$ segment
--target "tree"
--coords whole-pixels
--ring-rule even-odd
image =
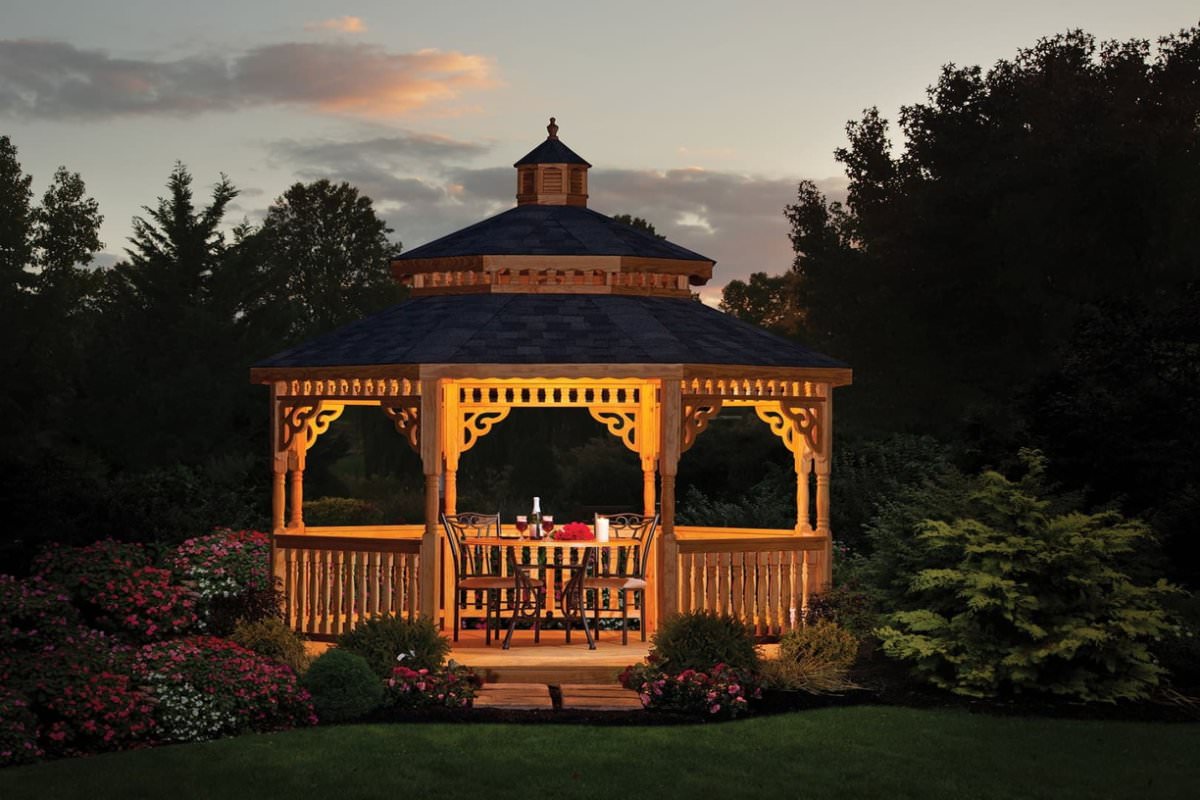
[[[666,235],[661,235],[656,232],[655,226],[644,219],[640,217],[634,217],[628,214],[619,214],[612,217],[613,220],[630,226],[634,228],[645,232],[659,239],[666,239]]]
[[[377,216],[370,198],[360,195],[357,189],[345,182],[338,185],[324,179],[307,184],[295,183],[270,208],[261,230],[259,246],[265,251],[271,289],[265,302],[288,313],[283,344],[324,332],[397,302],[403,295],[390,274],[389,261],[399,253],[402,246],[387,239],[392,230]]]
[[[13,293],[23,287],[27,281],[26,268],[30,263],[32,252],[30,221],[32,212],[31,205],[32,195],[31,187],[32,178],[24,173],[17,159],[17,151],[8,136],[0,136],[0,292],[8,303]]]
[[[256,397],[245,379],[250,357],[244,350],[236,323],[237,301],[227,288],[237,283],[227,273],[233,268],[222,226],[226,209],[238,191],[224,175],[213,187],[209,204],[196,208],[191,174],[178,162],[167,180],[168,195],[135,219],[127,259],[108,274],[102,294],[102,315],[86,375],[86,389],[94,405],[104,410],[105,425],[83,425],[77,434],[116,467],[141,469],[170,464],[198,465],[217,456],[248,453],[261,425],[250,409]]]
[[[721,310],[747,322],[763,327],[785,336],[795,336],[803,325],[802,315],[796,305],[795,275],[790,273],[778,276],[771,276],[758,272],[751,275],[749,282],[737,280],[730,281],[722,291]]]

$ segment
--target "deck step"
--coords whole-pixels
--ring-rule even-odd
[[[473,702],[476,709],[492,709],[553,710],[553,703],[548,686],[544,684],[491,683],[483,686]]]
[[[474,702],[474,709],[594,711],[640,711],[642,707],[638,695],[615,684],[581,684],[489,683],[482,687]]]

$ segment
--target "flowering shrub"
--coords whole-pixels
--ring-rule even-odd
[[[0,575],[0,653],[17,648],[40,648],[43,644],[61,640],[77,628],[79,623],[79,614],[69,603],[69,598],[64,589],[38,577],[23,580],[7,575]]]
[[[63,586],[77,603],[84,606],[89,604],[96,591],[107,583],[130,573],[135,569],[148,565],[151,560],[143,545],[118,542],[107,538],[84,547],[68,547],[52,543],[34,560],[34,573],[53,583]]]
[[[270,540],[266,533],[255,531],[220,529],[213,534],[184,541],[173,553],[170,560],[172,568],[180,579],[194,586],[200,602],[201,628],[223,634],[230,632],[239,620],[253,621],[278,614],[279,607],[270,562]]]
[[[590,540],[594,539],[594,535],[591,529],[587,524],[580,522],[571,522],[561,528],[555,535],[556,539],[565,541],[578,540]]]
[[[170,572],[163,569],[145,566],[110,580],[96,590],[92,600],[97,610],[95,622],[98,627],[128,636],[139,641],[148,641],[185,632],[197,622],[194,599],[188,589],[170,583]]]
[[[156,716],[162,738],[171,741],[199,741],[242,732],[280,730],[317,723],[308,694],[298,686],[295,674],[286,666],[272,662],[234,643],[214,637],[197,636],[146,645],[137,654],[134,665],[135,674],[148,685],[157,699]]]
[[[482,684],[481,680],[473,670],[452,661],[446,666],[432,671],[426,668],[414,669],[403,666],[396,666],[385,683],[385,705],[395,709],[410,709],[435,706],[458,708],[471,706]]]
[[[16,693],[0,688],[0,767],[29,763],[38,759],[43,754],[36,741],[37,720],[29,710],[27,701]]]
[[[151,700],[132,680],[130,669],[130,650],[102,632],[78,627],[57,640],[44,642],[36,648],[0,652],[0,685],[20,693],[28,702],[28,709],[38,720],[38,736],[41,749],[50,754],[67,755],[120,749],[148,738],[152,731]]]
[[[194,603],[187,589],[172,584],[170,572],[149,565],[149,557],[141,545],[104,540],[81,548],[51,546],[34,561],[37,573],[46,580],[63,586],[85,620],[96,627],[143,641],[184,632],[196,622]]]
[[[82,673],[67,681],[59,693],[49,697],[39,710],[41,722],[40,738],[46,751],[53,754],[70,755],[118,750],[149,737],[155,726],[151,698],[138,688],[129,674],[103,671],[91,674]]]
[[[715,718],[733,718],[749,710],[749,700],[761,698],[761,684],[757,674],[748,670],[740,670],[718,663],[706,672],[688,668],[677,674],[663,672],[658,661],[629,666],[620,676],[621,685],[638,692],[644,708],[673,711]]]

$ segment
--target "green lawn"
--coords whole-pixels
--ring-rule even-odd
[[[3,800],[74,798],[275,798],[335,800],[368,797],[420,800],[427,798],[667,798],[872,798],[1135,798],[1200,796],[1200,726],[1001,718],[957,712],[870,707],[821,710],[720,724],[671,727],[595,727],[556,725],[442,724],[367,725],[312,729],[62,761],[0,771],[0,796]]]

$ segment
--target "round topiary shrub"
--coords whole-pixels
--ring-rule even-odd
[[[308,668],[310,659],[306,651],[304,641],[280,619],[270,617],[265,619],[251,622],[243,621],[236,626],[229,638],[234,642],[265,657],[289,666],[298,675],[302,675]]]
[[[400,665],[416,670],[423,669],[436,670],[443,665],[451,647],[450,642],[442,636],[433,622],[423,617],[412,621],[392,616],[381,616],[363,622],[337,640],[337,648],[358,655],[365,659],[375,675],[382,679],[390,677],[394,668]]]
[[[752,630],[738,618],[708,612],[696,611],[672,616],[666,619],[652,638],[652,657],[663,669],[676,672],[689,669],[705,671],[720,663],[738,669],[756,669],[759,659]]]
[[[384,690],[383,683],[361,656],[334,647],[314,660],[301,681],[311,695],[314,708],[321,723],[334,723],[350,721],[361,718],[378,707],[383,700]]]

